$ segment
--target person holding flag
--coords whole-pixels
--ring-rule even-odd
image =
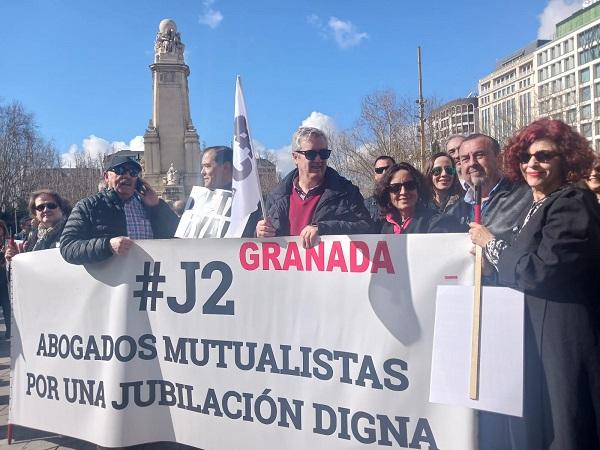
[[[358,188],[326,164],[332,151],[328,147],[328,139],[324,132],[316,128],[308,127],[301,127],[293,134],[292,145],[292,155],[296,168],[281,181],[267,199],[265,219],[259,221],[256,226],[256,237],[293,236],[301,236],[303,248],[311,248],[317,244],[320,235],[350,234],[371,233],[372,224],[370,215],[364,204],[364,200]]]

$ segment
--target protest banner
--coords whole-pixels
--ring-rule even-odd
[[[124,256],[85,266],[72,266],[62,261],[57,249],[24,254],[13,259],[13,297],[15,324],[12,357],[10,423],[67,435],[109,447],[159,441],[174,441],[207,449],[343,449],[377,445],[397,448],[470,450],[476,448],[473,409],[429,403],[429,392],[436,289],[437,285],[465,285],[473,282],[471,245],[467,235],[368,235],[324,237],[316,248],[304,251],[296,238],[257,240],[227,239],[140,241]]]

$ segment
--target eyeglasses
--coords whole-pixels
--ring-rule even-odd
[[[317,155],[319,155],[321,159],[322,160],[326,160],[330,157],[331,151],[332,150],[326,149],[322,149],[318,150],[297,150],[294,152],[304,155],[307,160],[311,161],[315,160]]]
[[[378,167],[374,168],[375,173],[380,174],[384,173],[389,167],[390,166],[386,166],[382,167]]]
[[[393,183],[388,186],[388,189],[390,193],[398,193],[402,190],[403,186],[407,191],[412,191],[417,189],[417,185],[416,181],[412,180],[401,183]]]
[[[532,156],[535,157],[536,161],[541,162],[539,163],[544,163],[548,162],[555,157],[561,155],[557,152],[546,150],[541,150],[534,153],[530,154],[526,152],[522,153],[519,157],[520,163],[525,164],[529,162]]]
[[[47,202],[49,203],[44,203],[37,205],[34,206],[34,209],[39,212],[45,211],[43,210],[47,208],[53,210],[57,208],[58,206],[57,204],[52,202]]]
[[[456,174],[456,170],[454,167],[450,166],[436,166],[431,169],[431,174],[434,176],[439,176],[444,172],[449,175],[452,176]]]
[[[118,175],[122,175],[126,173],[130,173],[128,174],[133,177],[137,177],[139,175],[140,171],[136,168],[124,166],[118,166],[110,169],[108,170]]]

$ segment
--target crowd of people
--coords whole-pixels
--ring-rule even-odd
[[[299,127],[292,139],[292,157],[296,168],[282,179],[266,199],[266,212],[253,215],[245,237],[298,236],[306,249],[317,245],[320,236],[347,234],[468,233],[474,245],[482,247],[485,257],[486,282],[519,290],[525,294],[525,392],[524,417],[518,418],[482,412],[479,419],[480,449],[600,449],[600,276],[600,159],[595,157],[587,140],[561,121],[541,118],[518,132],[502,150],[495,138],[482,134],[448,137],[445,150],[432,154],[422,172],[407,162],[399,162],[384,154],[374,160],[372,195],[364,199],[358,187],[327,165],[331,152],[326,134],[317,128]],[[125,254],[136,239],[173,238],[179,217],[140,176],[141,166],[132,158],[117,156],[110,160],[104,173],[104,187],[98,193],[78,202],[73,209],[54,191],[42,190],[32,193],[29,204],[32,222],[22,249],[10,239],[5,224],[0,221],[0,236],[4,252],[0,260],[0,300],[8,327],[10,312],[4,265],[20,251],[36,251],[58,246],[64,259],[71,264],[87,264]],[[232,165],[231,148],[220,146],[207,149],[203,158],[203,175],[208,188],[231,188]],[[478,197],[480,202],[480,221],[475,222]]]

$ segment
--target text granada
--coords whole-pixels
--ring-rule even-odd
[[[368,244],[363,241],[352,241],[345,243],[334,240],[328,248],[323,241],[316,246],[309,249],[304,249],[295,242],[288,242],[286,247],[282,247],[276,242],[246,242],[241,245],[239,255],[241,266],[247,271],[262,270],[286,270],[330,272],[334,271],[347,272],[366,272],[377,273],[382,270],[390,274],[395,274],[394,269],[388,246],[386,241],[378,241],[372,254]]]

